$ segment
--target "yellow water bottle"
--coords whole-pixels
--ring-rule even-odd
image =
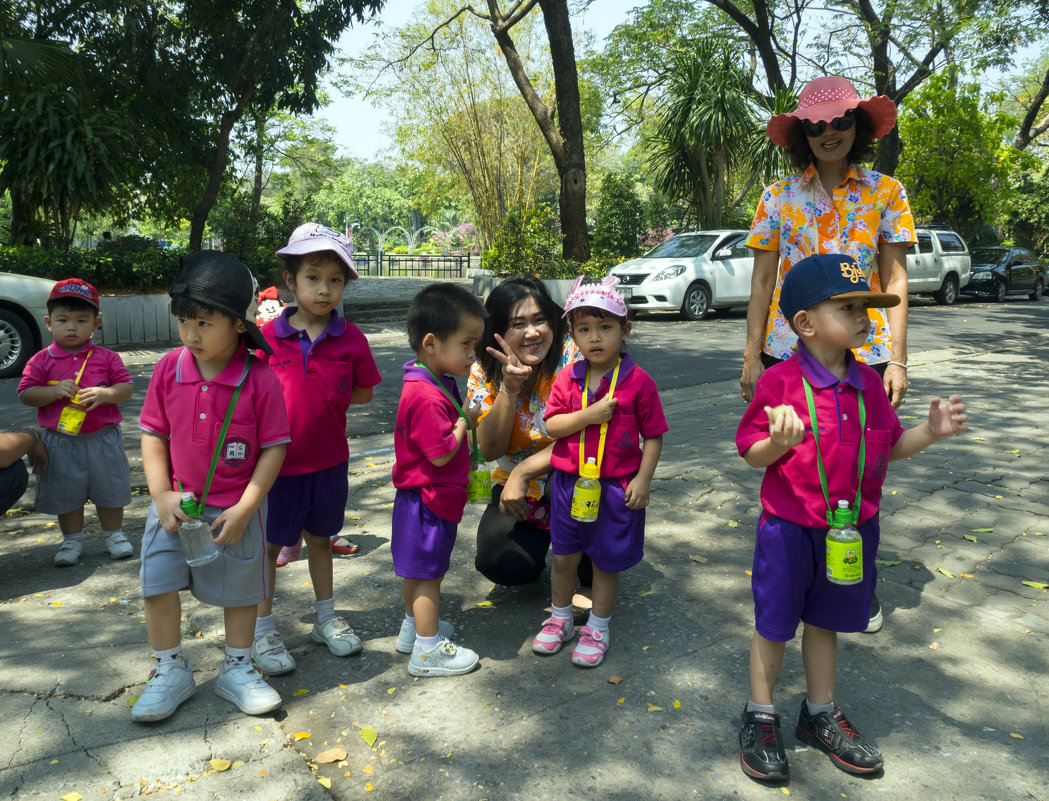
[[[58,432],[72,436],[79,434],[86,417],[86,409],[79,405],[79,391],[67,404],[62,410],[56,428]]]
[[[862,540],[858,530],[854,527],[852,512],[847,501],[839,500],[832,516],[833,525],[828,531],[826,539],[826,564],[827,578],[830,582],[843,585],[852,585],[860,583],[863,577],[863,561]]]
[[[591,457],[580,469],[580,477],[576,481],[573,489],[570,514],[573,519],[580,522],[589,523],[593,522],[597,519],[601,494],[601,485],[599,479],[599,471],[595,458]]]

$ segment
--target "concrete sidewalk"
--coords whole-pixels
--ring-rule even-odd
[[[114,563],[106,555],[91,514],[82,564],[65,570],[50,565],[58,537],[53,518],[35,514],[0,519],[0,798],[130,798],[162,792],[190,799],[589,799],[778,798],[784,792],[801,799],[1049,799],[1048,679],[1049,593],[1023,581],[1049,582],[1049,533],[1043,400],[1049,393],[1045,333],[980,348],[967,346],[912,354],[905,425],[916,425],[931,397],[961,389],[969,404],[973,430],[890,469],[883,505],[879,596],[885,606],[886,626],[878,635],[842,635],[837,700],[860,730],[877,740],[886,758],[885,774],[862,780],[837,771],[823,754],[798,746],[792,730],[805,687],[798,647],[789,645],[778,697],[793,779],[783,788],[750,781],[738,769],[737,722],[747,695],[747,657],[752,621],[749,577],[760,475],[736,456],[732,440],[742,410],[735,382],[699,384],[662,393],[671,429],[653,488],[644,562],[623,575],[607,661],[594,671],[573,668],[566,653],[542,659],[529,651],[548,602],[548,581],[522,588],[494,587],[473,570],[473,535],[481,509],[468,507],[444,590],[442,613],[456,625],[455,639],[481,654],[481,669],[465,677],[414,681],[393,646],[403,609],[389,554],[392,453],[351,462],[347,535],[361,546],[361,555],[336,561],[336,605],[366,641],[363,655],[340,660],[309,640],[312,592],[305,560],[279,570],[275,615],[299,669],[272,680],[286,702],[273,716],[246,718],[212,692],[223,643],[221,612],[184,596],[183,632],[198,691],[168,722],[138,726],[129,719],[128,699],[140,693],[150,666],[135,559]],[[127,436],[136,493],[126,521],[137,551],[148,502],[135,436]],[[352,444],[361,453],[389,446],[389,435],[374,435]]]

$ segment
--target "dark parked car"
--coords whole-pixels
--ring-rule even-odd
[[[1026,295],[1032,300],[1038,300],[1043,294],[1046,278],[1045,267],[1031,251],[1023,248],[997,246],[976,248],[971,253],[971,275],[969,283],[961,289],[964,294],[988,296],[1002,303],[1008,295]]]

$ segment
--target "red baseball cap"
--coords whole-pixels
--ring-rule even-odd
[[[58,299],[75,299],[84,301],[93,306],[96,310],[100,309],[98,294],[95,288],[90,284],[78,278],[71,278],[57,282],[48,296],[48,302]]]

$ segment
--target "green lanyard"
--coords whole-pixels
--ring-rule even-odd
[[[598,451],[596,463],[599,471],[602,463],[608,425],[607,421],[601,424],[599,438]],[[585,410],[588,405],[590,369],[588,365],[585,382],[582,392],[581,408]],[[606,399],[612,399],[617,382],[621,360],[619,359],[613,373]],[[586,426],[580,432],[579,469],[586,463],[584,454],[585,448],[584,438]]]
[[[816,447],[817,463],[821,486],[827,507],[827,521],[830,526],[834,525],[832,509],[824,465],[820,451],[817,416],[811,386],[807,379],[802,376],[809,412],[814,442]],[[866,413],[862,390],[857,390],[861,429],[858,465],[857,493],[852,508],[852,525],[858,525],[861,501],[861,486],[865,463],[865,429]]]
[[[472,439],[471,460],[476,463],[483,463],[485,460],[479,447],[477,438],[476,427],[467,416],[459,403],[455,398],[442,383],[439,376],[427,365],[421,362],[417,361],[414,366],[426,368],[433,378],[436,385],[445,395],[450,400],[458,414],[466,422],[467,428],[472,433]]]
[[[236,387],[232,397],[224,420],[209,469],[204,488],[200,498],[197,502],[197,512],[193,516],[198,517],[203,513],[206,498],[210,488],[228,429],[240,394],[243,386],[246,382],[253,362],[253,356],[249,353],[246,359],[244,376],[242,380]],[[177,480],[179,491],[183,492],[183,488],[180,480]]]

